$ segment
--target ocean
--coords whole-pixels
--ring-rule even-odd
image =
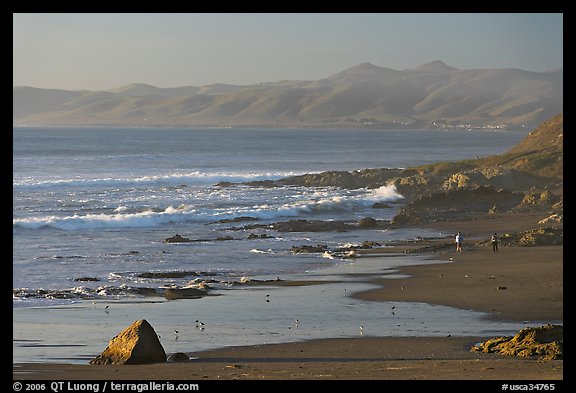
[[[403,197],[393,188],[345,190],[339,188],[222,186],[217,183],[274,180],[289,176],[333,170],[358,170],[368,168],[403,168],[443,161],[454,161],[503,153],[524,138],[528,131],[284,129],[70,128],[17,127],[13,131],[13,314],[15,361],[39,360],[84,362],[121,329],[140,317],[143,309],[171,338],[167,346],[187,344],[191,350],[234,345],[357,334],[357,324],[350,315],[373,315],[365,321],[366,331],[377,326],[379,334],[425,334],[418,317],[427,314],[430,327],[437,321],[436,334],[445,334],[445,320],[468,321],[449,328],[452,334],[473,334],[516,329],[516,324],[493,326],[474,313],[445,307],[444,313],[426,304],[410,304],[405,321],[409,326],[393,333],[385,320],[374,320],[378,305],[346,299],[345,307],[341,304],[342,284],[325,284],[317,286],[272,288],[237,285],[246,279],[341,278],[345,272],[387,268],[424,262],[416,257],[389,258],[387,262],[360,262],[324,258],[318,254],[292,254],[292,246],[325,244],[331,247],[373,241],[379,242],[439,235],[424,229],[366,230],[343,232],[280,233],[264,228],[244,229],[245,224],[268,224],[295,219],[356,221],[364,217],[391,219],[401,206]],[[172,301],[162,298],[161,290],[168,287],[190,285],[206,281],[218,296]],[[179,326],[181,331],[192,325],[191,318],[209,320],[212,326],[199,341],[190,336],[171,337],[172,326]],[[261,299],[263,291],[276,294],[267,310],[262,302],[250,303],[250,299]],[[177,234],[196,241],[188,243],[166,244],[162,240]],[[389,202],[392,209],[372,209],[374,202]],[[367,288],[367,284],[348,283],[347,290]],[[297,329],[286,330],[295,318],[302,321]],[[251,217],[255,222],[232,222],[238,217]],[[86,348],[85,338],[103,341]],[[47,334],[46,323],[58,328]],[[104,304],[111,306],[103,313]]]

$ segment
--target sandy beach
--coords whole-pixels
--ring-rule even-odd
[[[345,339],[323,339],[300,342],[225,348],[188,354],[192,360],[187,362],[134,366],[94,366],[90,365],[31,363],[13,365],[13,379],[20,380],[233,380],[239,379],[254,380],[282,379],[287,380],[415,380],[563,380],[563,360],[543,360],[470,352],[471,346],[487,338],[479,337],[374,337],[374,333],[369,336]],[[516,214],[512,217],[504,215],[488,215],[469,221],[437,223],[430,227],[445,233],[462,231],[466,237],[462,253],[457,253],[452,249],[429,254],[437,263],[399,268],[399,273],[410,275],[406,278],[394,279],[378,277],[365,277],[366,282],[385,286],[353,294],[357,298],[369,302],[388,301],[411,302],[423,302],[485,312],[493,319],[526,321],[531,325],[563,322],[563,246],[501,247],[499,253],[493,253],[489,246],[474,246],[475,241],[487,238],[495,231],[502,233],[537,227],[536,222],[542,215]]]

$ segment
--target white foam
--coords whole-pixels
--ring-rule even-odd
[[[164,210],[159,212],[148,210],[136,213],[119,214],[87,214],[82,216],[77,214],[70,216],[51,216],[24,218],[13,219],[13,226],[31,229],[37,229],[45,227],[49,227],[64,230],[93,229],[104,228],[120,228],[129,227],[133,228],[142,227],[155,227],[163,224],[183,222],[194,217],[197,213],[195,209],[187,207],[182,207],[176,208],[169,206]]]
[[[288,172],[222,172],[208,173],[197,171],[193,171],[195,172],[163,174],[147,176],[90,178],[86,179],[80,178],[61,178],[39,179],[28,177],[24,177],[13,181],[13,185],[14,189],[25,188],[90,187],[117,187],[136,186],[165,185],[169,186],[182,185],[207,184],[214,184],[220,182],[246,182],[264,180],[277,180],[286,177],[297,175],[300,173]]]
[[[112,214],[106,213],[90,213],[82,215],[77,213],[67,216],[60,216],[52,215],[29,217],[19,217],[13,219],[13,227],[29,229],[52,228],[71,231],[86,229],[129,228],[157,227],[163,225],[175,223],[194,222],[209,222],[246,215],[252,216],[262,220],[270,220],[308,215],[346,212],[350,212],[356,209],[369,207],[377,201],[393,201],[403,198],[396,190],[394,186],[384,186],[374,190],[362,190],[342,195],[343,190],[331,189],[317,190],[312,193],[305,193],[296,196],[302,200],[295,200],[291,197],[292,201],[275,205],[267,203],[249,206],[232,206],[224,209],[207,206],[197,208],[190,205],[183,204],[177,207],[169,206],[165,208],[148,208],[143,211],[136,211],[132,208],[121,205],[114,209]]]
[[[266,254],[275,254],[275,251],[271,249],[266,250],[252,249],[249,251],[253,253]]]
[[[370,191],[368,197],[371,201],[378,202],[385,202],[396,201],[405,198],[400,194],[399,194],[397,190],[395,185],[391,185],[387,186],[382,186],[376,189]]]

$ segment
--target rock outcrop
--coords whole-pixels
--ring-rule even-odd
[[[563,206],[563,115],[561,114],[543,123],[522,141],[504,154],[455,162],[442,162],[404,169],[367,169],[349,172],[343,171],[333,171],[289,177],[276,181],[280,184],[323,187],[331,186],[349,189],[366,188],[377,188],[383,186],[394,186],[407,204],[393,220],[394,224],[410,224],[466,218],[471,213],[496,213],[508,211],[551,211],[561,215]]]
[[[135,322],[112,339],[104,351],[99,355],[90,361],[90,364],[99,365],[148,364],[166,362],[166,353],[160,342],[154,329],[146,320],[142,319]]]
[[[188,238],[182,237],[181,235],[177,234],[173,236],[165,239],[164,239],[163,243],[174,243],[191,242],[192,240]]]
[[[361,219],[360,219],[358,223],[358,227],[361,228],[366,229],[379,228],[379,221],[371,217],[365,217]]]
[[[391,224],[395,225],[418,224],[420,223],[458,219],[480,213],[486,213],[497,206],[498,210],[506,211],[515,207],[523,198],[523,194],[519,193],[515,193],[504,189],[495,189],[492,185],[472,188],[465,188],[434,193],[419,198],[403,207],[400,211],[394,218]]]
[[[501,243],[508,246],[528,247],[548,245],[563,245],[563,229],[561,228],[543,227],[545,228],[539,228],[533,229],[511,234],[504,234],[501,238]]]
[[[563,359],[563,326],[547,324],[543,326],[534,328],[526,328],[521,330],[514,336],[505,336],[493,338],[472,347],[471,351],[487,353],[496,353],[508,356],[517,356],[524,357],[537,356],[543,359],[548,360]]]
[[[165,289],[164,293],[164,297],[169,300],[182,299],[195,299],[200,298],[208,294],[208,288],[208,286],[201,287],[171,288]]]

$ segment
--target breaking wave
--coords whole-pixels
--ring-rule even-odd
[[[169,206],[164,209],[148,209],[138,212],[129,211],[123,206],[119,206],[110,214],[105,213],[61,216],[52,215],[21,218],[13,218],[13,228],[34,229],[51,228],[69,231],[91,229],[135,228],[156,227],[169,224],[191,222],[211,222],[245,215],[249,215],[259,219],[270,220],[308,215],[338,213],[369,207],[376,202],[389,202],[403,199],[394,186],[384,186],[373,190],[364,190],[358,194],[342,195],[341,191],[318,191],[311,195],[305,196],[300,199],[285,203],[273,204],[259,204],[247,206],[230,206],[225,209],[207,206],[203,207],[195,207],[184,204],[178,207]]]
[[[264,180],[275,180],[300,174],[293,172],[226,172],[206,173],[198,171],[186,173],[179,173],[119,178],[112,177],[88,179],[80,178],[50,179],[45,179],[23,178],[13,181],[13,188],[17,190],[25,188],[30,189],[62,188],[67,187],[73,188],[78,187],[110,187],[114,188],[121,187],[196,185],[214,184],[221,182],[244,182]]]

